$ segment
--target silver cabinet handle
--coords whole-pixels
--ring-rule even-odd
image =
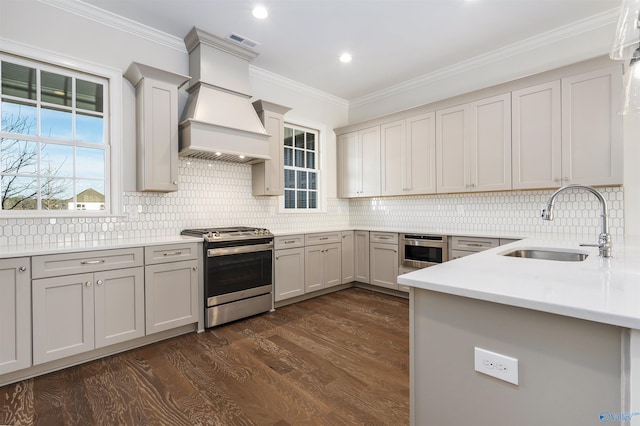
[[[328,237],[321,237],[318,239],[323,240],[327,240],[330,238]]]
[[[197,266],[193,266],[192,269],[193,271],[197,271],[198,267],[197,269]]]
[[[92,281],[87,281],[86,283],[85,281],[85,286],[88,287],[90,287],[92,283],[90,282]]]
[[[95,283],[99,286],[100,286],[104,284],[104,281],[103,280],[99,280]]]
[[[182,255],[182,252],[180,251],[176,251],[172,252],[165,252],[164,251],[163,256],[173,256]]]
[[[83,265],[100,264],[105,263],[105,259],[97,259],[99,260],[94,260],[84,261],[86,260],[81,261],[82,266]]]
[[[294,240],[288,240],[283,242],[285,243],[283,244],[291,244],[297,242]]]
[[[482,244],[476,243],[468,243],[465,245],[472,247],[482,247]]]
[[[28,269],[26,267],[22,266],[18,268],[18,271],[20,272],[24,272]]]
[[[173,181],[173,184],[176,185],[178,184],[178,181]]]
[[[388,240],[391,238],[389,237],[379,237],[379,239],[384,240]]]

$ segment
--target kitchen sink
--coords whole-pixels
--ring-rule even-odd
[[[588,254],[582,252],[568,251],[562,251],[547,249],[520,248],[502,254],[502,255],[512,257],[557,261],[574,262],[583,261],[587,258]]]

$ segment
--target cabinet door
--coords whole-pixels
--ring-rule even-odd
[[[508,93],[471,103],[470,110],[469,152],[470,164],[470,172],[471,179],[469,183],[472,191],[511,190],[511,100],[510,93]]]
[[[269,135],[269,154],[271,159],[252,165],[252,191],[253,195],[283,195],[284,193],[284,125],[284,114],[291,109],[262,100],[258,100],[253,103],[260,119]]]
[[[410,118],[406,120],[406,142],[402,145],[403,153],[402,151],[403,164],[402,168],[403,176],[403,194],[427,194],[436,192],[436,173],[435,112],[430,113]]]
[[[95,324],[95,347],[98,348],[144,336],[145,332],[144,299],[144,271],[142,267],[100,272],[94,273],[95,288],[94,292]]]
[[[591,185],[622,185],[622,118],[620,114],[622,86],[621,66],[614,67],[562,79],[562,167],[563,183],[577,183]]]
[[[512,92],[512,189],[552,188],[560,186],[562,177],[561,146],[561,87],[559,80]]]
[[[146,335],[188,324],[198,322],[198,285],[197,260],[152,265],[145,267],[145,303]]]
[[[398,245],[375,243],[371,243],[370,248],[371,284],[398,290],[397,278],[398,274]]]
[[[305,290],[305,253],[304,248],[293,248],[295,249],[275,250],[275,281],[274,285],[275,291],[275,301],[279,301],[304,294]]]
[[[438,193],[459,192],[469,191],[469,164],[470,160],[467,140],[468,114],[466,105],[436,111],[436,144],[437,174],[436,185]]]
[[[354,231],[343,231],[341,236],[342,238],[342,258],[341,262],[342,280],[343,284],[355,281],[355,254],[354,235]]]
[[[33,331],[33,364],[37,365],[94,349],[94,289],[93,274],[89,273],[34,280],[32,282]]]
[[[355,239],[354,245],[355,251],[355,260],[354,264],[355,280],[362,283],[369,283],[370,279],[369,277],[370,269],[369,263],[370,250],[369,246],[370,240],[370,236],[369,231],[355,231],[354,235]]]
[[[137,115],[139,136],[138,155],[138,191],[177,191],[178,157],[178,112],[177,89],[175,85],[145,77],[137,89]]]
[[[0,375],[32,366],[31,365],[31,288],[29,268],[29,258],[17,258],[0,260]]]
[[[403,185],[403,161],[404,145],[406,145],[405,120],[401,120],[381,125],[381,195],[402,195],[406,189]]]
[[[380,179],[380,126],[375,127],[363,130],[358,132],[359,144],[359,153],[361,160],[360,191],[359,196],[366,197],[379,196],[381,188]]]
[[[359,151],[358,132],[353,132],[338,136],[338,196],[343,198],[354,197],[358,195],[360,190],[361,163]]]
[[[338,285],[342,283],[341,265],[342,259],[342,248],[341,243],[336,243],[334,244],[328,244],[323,247],[323,252],[324,274],[323,284],[325,288]]]
[[[323,254],[324,246],[320,245],[315,246],[305,247],[305,292],[311,292],[324,288],[324,258]]]

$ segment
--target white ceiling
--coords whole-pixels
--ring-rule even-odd
[[[620,0],[477,0],[472,2],[461,0],[83,0],[84,2],[182,39],[193,26],[222,37],[236,33],[260,43],[255,49],[259,54],[252,65],[307,85],[346,100],[352,100],[504,47],[618,8]],[[250,10],[259,3],[267,7],[270,16],[264,21],[255,20]],[[348,50],[354,58],[350,64],[339,63],[338,56]]]

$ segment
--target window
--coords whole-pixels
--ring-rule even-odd
[[[299,210],[304,211],[318,209],[318,188],[320,171],[318,162],[319,158],[318,145],[318,131],[285,124],[284,129],[284,206],[286,210]]]
[[[107,112],[109,87],[107,79],[46,64],[7,55],[0,55],[0,195],[0,213],[6,215],[28,212],[46,212],[48,216],[55,211],[93,210],[98,212],[110,207],[109,186],[110,172],[108,168],[110,147],[107,135],[109,127]]]

